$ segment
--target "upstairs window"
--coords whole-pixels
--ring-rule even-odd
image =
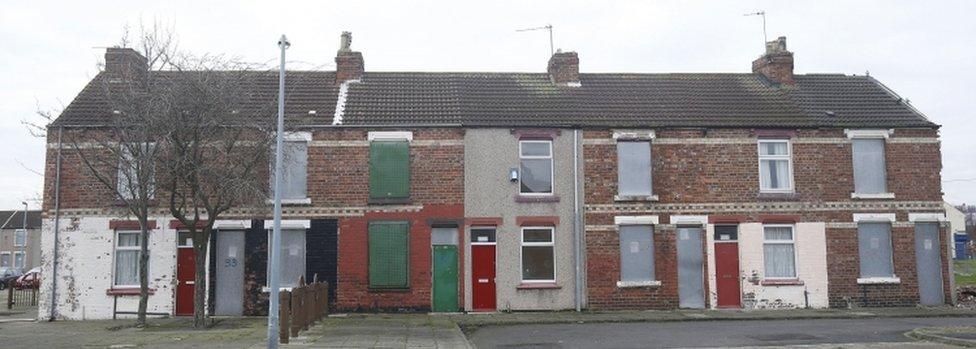
[[[282,175],[282,188],[281,199],[287,203],[304,203],[308,202],[307,183],[308,143],[311,139],[311,134],[307,133],[296,132],[286,134],[283,144],[282,155],[283,172]],[[274,164],[271,163],[272,169],[271,186],[273,192],[274,189]]]
[[[651,143],[646,141],[621,141],[617,141],[618,169],[618,197],[622,198],[637,197],[648,197],[652,195],[652,186]]]
[[[855,194],[882,194],[886,193],[885,145],[885,139],[881,138],[854,138],[852,142],[853,163]]]
[[[764,228],[764,241],[763,250],[765,278],[791,279],[796,277],[795,241],[793,227],[792,225],[766,225]]]
[[[147,198],[153,198],[155,189],[155,176],[154,165],[152,161],[156,157],[151,155],[155,148],[155,143],[146,143],[141,147],[137,144],[122,147],[117,174],[117,190],[119,195],[125,199],[133,199],[139,196],[140,175],[144,175],[149,176],[149,180],[145,183],[147,191]]]
[[[789,140],[760,140],[758,144],[759,152],[760,188],[760,192],[789,192],[793,191],[792,159],[791,148]]]
[[[370,196],[370,201],[375,203],[394,202],[402,202],[410,198],[410,174],[409,133],[395,132],[379,132],[370,134],[369,180]],[[406,134],[404,137],[399,134]]]
[[[15,232],[14,246],[19,247],[26,246],[27,235],[27,231],[23,229],[16,229]]]
[[[538,195],[551,195],[553,192],[553,168],[552,141],[548,140],[532,140],[530,141],[520,141],[520,174],[519,178],[521,194]]]

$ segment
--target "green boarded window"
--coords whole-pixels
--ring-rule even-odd
[[[407,222],[374,222],[369,224],[369,288],[408,288],[408,257],[409,253],[408,240],[409,226]]]
[[[409,197],[410,176],[409,147],[408,141],[372,141],[370,145],[370,199],[404,199]]]

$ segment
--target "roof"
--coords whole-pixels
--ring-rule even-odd
[[[366,72],[360,82],[350,84],[343,114],[343,125],[392,126],[456,125],[474,127],[542,126],[595,127],[746,127],[750,128],[879,127],[938,127],[886,87],[871,77],[834,74],[795,75],[796,84],[788,87],[774,84],[757,73],[684,73],[644,74],[610,73],[580,74],[581,87],[555,86],[545,73]],[[331,71],[289,71],[286,76],[286,119],[292,125],[328,125],[332,123],[339,89],[334,83],[335,73]],[[99,85],[105,78],[102,72],[69,105],[54,124],[64,125],[103,125],[111,114],[102,98]],[[254,87],[262,100],[273,103],[277,92],[277,74],[272,72],[254,73]],[[268,117],[251,113],[252,107],[242,106],[242,117]]]
[[[0,229],[23,229],[23,217],[24,211],[20,210],[21,211],[0,211]],[[40,229],[42,220],[41,211],[37,210],[32,211],[27,211],[27,229]]]

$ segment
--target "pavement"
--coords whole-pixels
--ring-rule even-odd
[[[330,318],[302,333],[296,338],[292,339],[288,345],[280,346],[284,348],[470,348],[469,343],[456,324],[447,316],[419,314],[371,315],[354,314]]]

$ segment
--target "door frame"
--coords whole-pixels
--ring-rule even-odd
[[[188,314],[178,314],[177,310],[180,302],[179,295],[179,289],[180,285],[179,276],[179,268],[180,262],[179,255],[180,250],[189,249],[193,254],[192,237],[190,237],[190,244],[182,244],[181,241],[180,235],[188,232],[181,230],[177,230],[176,249],[177,249],[174,277],[177,282],[175,289],[173,290],[174,294],[173,312],[174,316],[194,316],[192,311]],[[190,285],[194,285],[194,293],[196,287],[194,279]],[[194,276],[196,272],[195,267],[195,260],[194,263]],[[192,296],[189,302],[193,303]],[[196,257],[194,254],[194,260]]]
[[[458,274],[456,285],[455,296],[458,301],[458,310],[463,307],[459,291],[461,290],[463,281],[462,264],[462,249],[459,243],[463,238],[461,235],[461,229],[463,228],[453,225],[444,225],[442,226],[436,225],[431,227],[431,232],[432,242],[430,245],[430,254],[431,262],[430,266],[431,278],[431,294],[430,298],[431,312],[434,312],[435,280],[436,275],[434,272],[435,268],[434,249],[435,246],[454,246],[456,255],[455,262]],[[437,244],[433,243],[433,233],[434,229],[454,229],[455,244]]]
[[[738,224],[714,224],[712,228],[713,235],[711,238],[713,244],[714,258],[715,280],[715,307],[721,309],[738,309],[742,308],[742,293],[741,270],[741,251],[738,238],[741,233],[740,228]],[[735,243],[737,259],[736,274],[738,289],[738,300],[737,305],[720,305],[720,300],[719,283],[720,279],[718,268],[719,264],[718,255],[718,245],[729,245]],[[728,240],[720,240],[716,238],[718,231],[718,227],[734,227],[736,230],[735,238]]]
[[[493,279],[491,283],[495,285],[495,308],[491,309],[483,309],[475,308],[474,302],[475,294],[474,290],[475,286],[474,271],[474,251],[475,246],[493,246],[495,253],[494,257],[495,259],[495,279],[498,280],[498,245],[497,241],[498,231],[498,227],[482,227],[485,228],[490,228],[495,230],[496,241],[486,242],[475,242],[469,241],[468,245],[471,251],[468,257],[471,261],[471,274],[469,278],[471,281],[471,312],[486,313],[498,311],[498,285]],[[473,230],[476,227],[472,227]]]

